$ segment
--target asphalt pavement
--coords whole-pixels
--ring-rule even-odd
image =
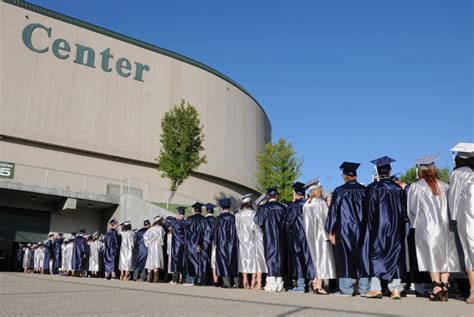
[[[327,296],[310,294],[272,293],[251,290],[160,284],[153,284],[142,282],[123,282],[116,280],[110,280],[87,278],[80,278],[6,272],[0,274],[0,316],[166,316],[376,316],[474,316],[474,306],[459,300],[451,299],[447,302],[431,302],[425,298],[408,297],[396,302],[387,297],[380,299],[370,299],[359,297],[339,297],[333,294]]]

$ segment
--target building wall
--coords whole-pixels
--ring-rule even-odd
[[[0,135],[8,136],[57,146],[56,151],[38,146],[0,142],[0,160],[66,170],[118,179],[132,177],[164,187],[168,185],[151,166],[159,152],[159,126],[163,114],[182,99],[186,99],[198,109],[204,127],[207,162],[199,170],[205,177],[195,176],[186,181],[180,190],[184,194],[208,201],[220,192],[237,195],[256,187],[256,166],[255,155],[271,139],[271,124],[265,112],[255,100],[235,85],[208,71],[177,59],[56,19],[0,1],[0,17],[2,49],[1,54]],[[101,68],[100,52],[109,47],[115,62],[119,57],[149,65],[150,71],[144,72],[142,81],[122,77],[114,70],[105,73]],[[51,29],[51,39],[43,29],[36,29],[32,36],[32,44],[38,48],[48,48],[48,52],[36,53],[27,48],[22,39],[22,31],[33,22]],[[74,63],[75,44],[91,47],[95,52],[95,68]],[[52,54],[52,42],[59,38],[66,40],[71,46],[70,56],[66,59],[59,59]],[[57,149],[61,147],[87,151],[99,156],[74,154]],[[100,158],[100,154],[120,158],[115,162]],[[144,164],[123,163],[119,160],[128,159]],[[218,182],[208,181],[207,176],[221,178]]]

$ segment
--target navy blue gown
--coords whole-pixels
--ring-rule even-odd
[[[226,277],[236,277],[238,274],[238,238],[235,223],[235,216],[228,212],[223,212],[216,218],[213,235],[216,246],[216,272],[217,276]]]
[[[81,271],[85,270],[86,257],[88,246],[86,240],[83,236],[79,235],[77,235],[74,240],[73,253],[72,270],[75,271]]]
[[[43,270],[49,270],[50,268],[50,261],[54,256],[53,246],[53,242],[52,240],[48,240],[45,244],[44,251],[44,255]]]
[[[119,255],[120,245],[119,235],[116,229],[112,228],[108,230],[108,231],[104,238],[104,251],[103,255],[104,259],[104,271],[107,273],[115,272],[117,267],[118,259]]]
[[[54,255],[53,272],[54,274],[58,274],[59,272],[59,268],[61,267],[62,263],[62,244],[64,239],[62,238],[57,238],[54,242]]]
[[[210,267],[210,258],[208,255],[207,251],[209,247],[211,232],[212,227],[209,221],[201,214],[194,214],[186,219],[185,233],[186,241],[186,264],[188,276],[195,277],[203,277]],[[202,249],[198,251],[198,245]]]
[[[148,249],[145,243],[143,236],[149,228],[142,228],[138,230],[137,230],[135,234],[135,250],[138,250],[135,265],[135,269],[138,273],[136,274],[140,274],[144,271],[148,253]]]
[[[370,277],[377,277],[384,280],[390,281],[396,278],[403,278],[406,271],[405,266],[405,248],[406,226],[409,221],[407,215],[407,196],[405,191],[397,184],[389,178],[384,178],[379,181],[371,183],[367,187],[364,200],[364,209],[366,210],[367,228],[363,248],[363,256],[368,258],[368,271]]]
[[[286,221],[286,227],[288,252],[289,256],[288,260],[289,276],[295,278],[314,279],[314,269],[311,254],[309,250],[305,232],[303,212],[303,207],[305,203],[305,199],[300,199],[290,204],[289,204],[287,209],[288,213]]]
[[[368,258],[363,256],[360,247],[364,244],[366,225],[366,217],[364,217],[363,201],[365,195],[366,187],[354,180],[336,188],[333,193],[332,200],[325,226],[326,231],[331,234],[335,234],[336,238],[335,252],[337,272],[337,276],[341,278],[353,278],[368,277]]]
[[[268,273],[268,276],[275,277],[280,277],[286,275],[287,271],[287,263],[286,259],[287,253],[285,227],[287,214],[287,210],[286,206],[276,201],[271,201],[259,207],[254,218],[255,223],[262,228],[265,256]]]
[[[25,251],[24,251],[22,246],[20,245],[18,250],[17,251],[15,258],[15,271],[21,271],[22,269],[23,263],[23,259]]]
[[[179,220],[171,216],[167,217],[165,223],[168,228],[172,229],[172,237],[171,260],[171,272],[178,272],[182,274],[186,274],[185,251],[186,242],[185,237],[185,220]]]

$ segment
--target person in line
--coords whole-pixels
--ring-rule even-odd
[[[23,243],[19,243],[19,246],[17,251],[15,255],[15,271],[20,272],[22,271],[23,259],[26,247],[25,249],[25,247]]]
[[[235,216],[230,213],[231,203],[231,198],[223,198],[218,201],[220,207],[222,211],[220,215],[217,217],[214,229],[213,235],[216,246],[216,272],[218,276],[222,278],[223,283],[222,288],[239,288],[238,271],[238,240],[235,223]],[[232,284],[232,279],[234,283]]]
[[[328,208],[326,201],[322,199],[323,193],[322,183],[316,179],[307,183],[305,186],[309,192],[309,197],[303,207],[303,218],[304,230],[310,254],[310,258],[313,264],[313,278],[310,289],[314,294],[323,295],[328,295],[327,291],[323,287],[323,279],[334,279],[336,276],[336,268],[333,249],[330,242],[328,234],[325,230],[325,225],[327,220]],[[301,188],[299,192],[301,196]]]
[[[81,229],[78,234],[76,234],[74,241],[73,250],[73,254],[72,267],[73,275],[77,277],[81,277],[86,269],[85,263],[86,265],[87,247],[87,242],[84,236],[86,232],[86,229]]]
[[[43,269],[43,274],[53,274],[52,265],[54,261],[54,233],[53,235],[52,233],[48,235],[48,239],[46,243],[45,244],[44,250]]]
[[[53,274],[57,276],[62,265],[62,245],[64,240],[63,235],[63,233],[58,233],[57,237],[55,237],[54,242],[54,255],[53,270]]]
[[[361,163],[343,162],[339,167],[341,171],[344,184],[336,188],[333,193],[333,200],[329,210],[328,216],[325,226],[326,233],[329,233],[329,238],[335,249],[336,269],[339,285],[339,291],[336,295],[345,296],[354,296],[355,294],[352,279],[358,279],[359,292],[364,297],[369,289],[368,268],[368,259],[361,251],[360,246],[363,241],[366,225],[363,221],[363,201],[366,188],[357,181],[357,170]]]
[[[130,278],[130,273],[134,271],[133,263],[133,259],[135,238],[135,234],[129,221],[123,223],[121,232],[119,232],[121,239],[119,261],[118,267],[120,272],[120,280],[124,281],[128,281]]]
[[[143,235],[143,239],[144,243],[147,248],[148,252],[146,259],[145,267],[148,271],[148,282],[153,283],[159,283],[160,269],[164,269],[164,262],[163,251],[164,239],[165,231],[163,227],[163,218],[160,216],[156,216],[152,225]]]
[[[135,236],[135,248],[137,251],[137,256],[135,264],[135,269],[133,275],[133,281],[147,281],[145,265],[147,260],[148,250],[147,246],[144,240],[144,235],[150,227],[150,222],[148,219],[143,221],[143,228],[136,231]]]
[[[65,275],[68,276],[72,276],[73,274],[73,255],[74,243],[76,234],[77,233],[73,232],[68,240],[68,242],[65,251]]]
[[[470,294],[466,301],[469,304],[474,304],[474,143],[460,143],[450,150],[456,154],[454,160],[455,166],[450,178],[449,196],[448,200],[449,204],[449,209],[451,213],[451,219],[456,222],[458,233],[462,248],[465,268],[469,279],[470,289]]]
[[[406,272],[405,263],[405,241],[408,221],[407,210],[407,199],[406,192],[390,178],[391,168],[390,163],[396,161],[389,157],[385,156],[371,161],[376,167],[376,180],[367,186],[366,192],[364,198],[364,205],[367,227],[362,252],[367,252],[369,265],[369,275],[371,278],[370,289],[366,294],[366,298],[382,298],[381,279],[388,282],[388,287],[391,292],[391,298],[395,300],[401,300],[401,281],[402,273]]]
[[[43,268],[44,252],[43,242],[39,242],[35,245],[34,256],[34,272],[37,273],[42,273]]]
[[[427,156],[416,160],[417,174],[419,180],[411,185],[408,194],[408,214],[411,226],[415,231],[415,241],[418,264],[418,268],[420,272],[430,272],[433,285],[433,289],[430,295],[430,300],[435,301],[448,301],[449,278],[450,272],[460,272],[459,256],[456,248],[455,233],[450,230],[447,197],[448,185],[438,179],[435,163],[437,156]]]
[[[31,272],[32,266],[30,265],[32,256],[32,247],[31,243],[28,243],[25,248],[22,265],[22,267],[25,273],[27,273]]]
[[[216,249],[213,237],[212,236],[212,232],[213,232],[216,219],[214,216],[214,210],[217,206],[211,203],[207,203],[205,206],[206,210],[205,218],[209,221],[211,228],[211,235],[209,236],[210,240],[205,243],[209,246],[206,251],[210,260],[210,275],[212,279],[211,285],[218,288],[218,277],[216,273]]]
[[[169,283],[174,284],[182,282],[186,278],[185,249],[186,245],[185,234],[185,215],[186,207],[180,206],[176,208],[177,212],[175,217],[171,216],[167,217],[165,222],[165,226],[171,238],[168,235],[169,251],[169,271],[172,275],[172,279]]]
[[[187,283],[184,285],[205,285],[207,281],[207,272],[210,267],[210,260],[206,251],[209,247],[212,228],[210,223],[202,214],[203,203],[195,202],[192,206],[194,213],[186,219],[185,231],[186,243],[186,265],[188,274],[187,279]]]
[[[263,235],[261,229],[256,224],[254,220],[256,212],[253,207],[251,198],[252,194],[241,196],[241,206],[240,210],[235,216],[236,226],[239,243],[238,253],[239,265],[239,272],[242,273],[244,289],[251,289],[262,290],[262,273],[267,273],[266,265],[265,261],[263,243]],[[251,274],[251,282],[248,281],[248,274]]]
[[[93,277],[99,277],[100,275],[99,270],[100,272],[100,258],[99,254],[103,248],[103,244],[99,239],[99,234],[98,232],[94,232],[92,236],[92,239],[89,244],[90,253],[89,254],[89,265],[88,269],[91,273],[92,278]]]
[[[306,204],[304,183],[297,182],[292,185],[293,193],[293,202],[288,205],[287,212],[288,212],[285,225],[288,244],[288,252],[289,256],[288,260],[289,266],[289,277],[296,279],[296,287],[295,287],[289,291],[293,293],[306,293],[306,281],[314,278],[315,274],[313,264],[313,262],[308,244],[313,242],[315,238],[308,230],[305,231],[305,224],[303,212],[303,206]],[[311,226],[315,226],[315,222],[308,225]]]
[[[119,256],[120,244],[120,238],[117,230],[118,222],[113,218],[109,223],[111,227],[108,231],[104,239],[104,263],[105,279],[115,279],[116,277],[117,264]]]
[[[287,275],[287,261],[286,256],[287,249],[285,227],[287,214],[287,210],[286,206],[278,201],[278,192],[276,188],[269,188],[267,191],[267,202],[259,207],[255,216],[254,220],[257,225],[262,228],[264,243],[267,271],[268,269],[265,286],[265,291],[274,292],[281,292],[284,288],[283,276]]]

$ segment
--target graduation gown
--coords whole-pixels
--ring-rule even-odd
[[[287,270],[286,252],[287,252],[285,228],[287,212],[286,206],[276,201],[273,200],[259,207],[254,219],[255,223],[262,228],[266,263],[269,277],[280,277],[285,275]]]
[[[22,269],[23,265],[23,259],[25,251],[24,251],[23,247],[20,246],[16,253],[15,260],[15,269],[16,271],[20,271]]]
[[[170,261],[171,267],[171,272],[178,272],[184,274],[186,273],[185,256],[185,248],[186,244],[185,235],[185,220],[179,220],[171,216],[166,218],[165,224],[172,232]]]
[[[116,270],[116,264],[118,260],[120,247],[120,242],[119,235],[116,229],[112,228],[108,230],[108,231],[104,238],[104,269],[106,273],[115,272]]]
[[[121,240],[119,260],[119,264],[118,267],[120,271],[134,271],[133,261],[134,245],[135,234],[133,230],[128,230],[120,232]]]
[[[208,214],[204,217],[209,221],[211,228],[211,234],[209,237],[210,240],[206,242],[208,246],[208,248],[206,251],[210,260],[210,267],[211,269],[215,269],[216,265],[216,249],[213,234],[216,219],[212,214]]]
[[[216,272],[217,276],[226,277],[234,277],[238,275],[238,240],[235,223],[235,216],[228,212],[222,212],[216,219],[213,235],[216,246]]]
[[[54,260],[53,269],[55,274],[57,274],[62,265],[62,250],[63,238],[56,238],[54,242]]]
[[[73,255],[74,241],[71,241],[67,244],[66,249],[66,261],[65,259],[66,266],[66,270],[69,271],[73,270]]]
[[[23,269],[29,269],[31,268],[30,264],[31,260],[31,253],[32,253],[30,248],[28,247],[26,247],[25,250],[23,257],[22,266]]]
[[[431,189],[425,180],[421,179],[411,185],[408,194],[408,214],[411,226],[415,231],[415,240],[418,268],[420,272],[460,272],[459,256],[456,248],[455,233],[450,230],[447,197],[448,186],[445,182],[438,181],[439,195],[434,195]]]
[[[147,259],[148,249],[146,244],[145,243],[144,238],[144,234],[147,232],[148,228],[142,228],[138,230],[137,230],[135,234],[135,248],[137,252],[137,254],[135,266],[135,270],[138,270],[139,272],[143,272],[145,268],[145,266]]]
[[[366,188],[356,181],[350,181],[336,188],[333,193],[332,200],[325,226],[325,230],[329,234],[334,232],[336,241],[335,250],[335,255],[337,271],[337,276],[341,278],[351,278],[368,277],[368,258],[362,256],[360,248],[363,243],[366,225],[364,219],[363,201]]]
[[[99,254],[103,247],[103,243],[99,240],[93,240],[89,245],[90,250],[89,257],[89,265],[88,270],[92,272],[98,272],[100,269],[100,258]]]
[[[406,192],[397,184],[389,178],[384,178],[379,181],[374,182],[368,185],[366,191],[364,199],[364,207],[366,211],[367,223],[364,242],[362,249],[362,256],[367,257],[369,266],[368,271],[370,277],[377,277],[384,280],[390,281],[396,278],[401,278],[406,271],[405,254],[405,244],[406,230],[408,222],[407,209],[407,199]]]
[[[306,224],[303,214],[303,207],[305,204],[305,199],[300,199],[290,204],[289,204],[287,209],[288,213],[286,221],[286,226],[287,242],[289,257],[288,259],[289,275],[294,278],[300,278],[311,279],[315,276],[315,272],[308,242],[315,246],[315,240],[320,238],[311,234],[315,231],[313,230],[306,230],[309,226],[313,227],[317,224],[320,232],[323,227],[318,224],[313,222]],[[307,237],[309,238],[307,243]]]
[[[44,252],[43,269],[45,270],[49,270],[50,268],[50,260],[53,260],[54,258],[54,249],[53,251],[54,242],[50,239],[45,243]]]
[[[186,239],[186,262],[188,275],[192,277],[200,277],[204,275],[210,267],[210,260],[207,251],[209,249],[210,245],[212,230],[211,223],[202,214],[194,214],[186,219],[185,233]],[[199,246],[202,251],[197,251]]]
[[[314,277],[321,279],[331,279],[336,277],[336,268],[334,252],[327,233],[325,227],[328,211],[327,203],[321,199],[315,198],[310,202],[306,202],[303,207],[302,216],[304,219],[304,230],[314,270]]]
[[[242,209],[235,216],[236,226],[239,243],[238,253],[239,265],[239,272],[246,273],[255,273],[260,272],[265,273],[267,272],[264,254],[263,241],[263,235],[260,227],[256,225],[254,219],[256,211],[252,209]]]
[[[468,167],[462,167],[454,170],[451,174],[449,192],[449,209],[451,213],[451,219],[456,221],[459,238],[461,243],[463,251],[465,270],[474,270],[474,171]]]
[[[37,247],[34,253],[34,267],[35,271],[37,271],[41,270],[43,266],[44,253],[44,249],[41,245],[40,247]]]
[[[147,230],[144,234],[143,239],[144,244],[148,251],[148,254],[146,258],[145,268],[149,270],[154,269],[159,269],[164,268],[164,261],[163,252],[164,238],[165,232],[162,226],[158,225],[154,225]]]
[[[77,235],[75,238],[74,242],[73,251],[73,257],[72,270],[77,271],[81,271],[86,269],[86,265],[87,247],[87,243],[85,239],[82,235]]]

